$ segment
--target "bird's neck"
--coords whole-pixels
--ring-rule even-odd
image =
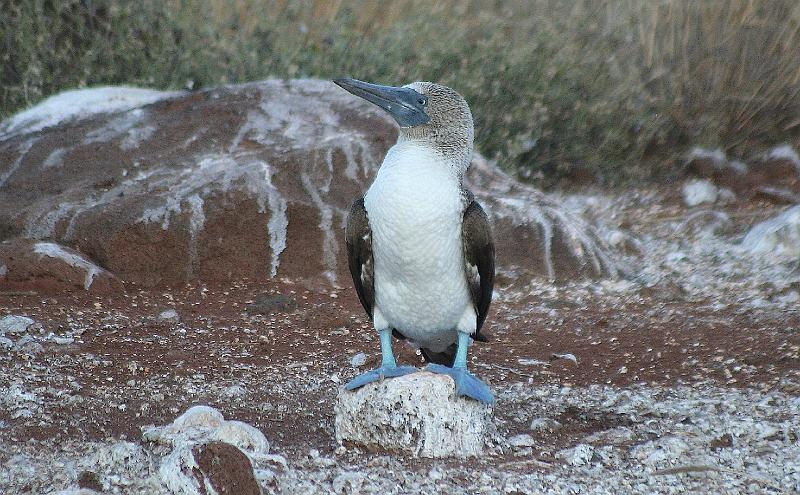
[[[472,142],[466,139],[443,139],[428,135],[422,136],[415,135],[412,129],[402,129],[398,137],[397,145],[424,148],[428,149],[449,165],[457,176],[460,182],[471,161],[473,152]]]

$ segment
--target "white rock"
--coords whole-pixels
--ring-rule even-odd
[[[163,482],[172,493],[180,495],[191,495],[203,493],[199,482],[194,472],[200,472],[199,467],[194,457],[191,445],[183,445],[178,447],[162,460],[159,469],[159,473]]]
[[[508,441],[510,446],[519,448],[524,447],[532,447],[536,445],[536,443],[532,436],[528,434],[521,434],[511,437]]]
[[[4,337],[0,337],[0,348],[7,350],[8,350],[14,347],[14,343],[11,339]]]
[[[482,452],[491,424],[491,408],[476,401],[456,396],[454,383],[450,377],[424,372],[420,372],[369,384],[353,392],[342,390],[337,398],[335,423],[337,442],[347,441],[367,447],[404,451],[421,457],[462,457],[477,456]]]
[[[0,319],[0,335],[9,334],[15,334],[24,333],[29,327],[35,323],[33,319],[27,317],[15,315],[8,315]]]
[[[366,364],[367,358],[366,354],[364,353],[358,353],[351,358],[350,362],[351,366],[355,367],[356,368],[360,367]]]
[[[634,447],[631,451],[631,456],[647,465],[653,466],[664,461],[674,461],[680,458],[683,454],[689,450],[689,446],[683,439],[673,436],[667,436]]]
[[[229,397],[241,397],[245,396],[247,392],[245,388],[240,385],[231,385],[223,390],[223,394]]]
[[[163,311],[158,315],[158,319],[162,321],[169,322],[176,322],[180,320],[180,316],[175,309],[168,309]]]
[[[634,440],[636,437],[635,433],[629,427],[618,427],[610,429],[599,431],[591,434],[584,438],[584,441],[590,443],[595,443],[599,442],[605,444],[610,444],[615,445]]]
[[[557,457],[564,459],[569,464],[575,466],[582,466],[590,463],[594,455],[594,448],[587,444],[579,444],[572,448],[563,450],[558,452]]]
[[[532,420],[530,425],[530,429],[534,431],[551,431],[556,429],[562,425],[558,421],[551,418],[545,417],[537,417]]]
[[[702,204],[712,204],[716,202],[719,197],[719,190],[714,184],[707,180],[691,180],[684,184],[682,191],[684,202],[687,206],[692,207]]]
[[[263,433],[258,429],[246,423],[240,421],[230,420],[224,422],[214,430],[210,437],[213,440],[219,440],[233,445],[249,454],[267,454],[269,451],[269,444]]]
[[[198,405],[190,408],[180,416],[173,421],[172,426],[176,430],[181,431],[193,427],[218,427],[223,423],[224,419],[223,415],[216,409],[210,406]]]
[[[158,474],[160,480],[173,494],[188,495],[210,495],[218,493],[240,493],[235,491],[236,483],[245,483],[248,487],[246,493],[255,493],[257,476],[254,471],[267,468],[259,463],[273,461],[268,454],[269,444],[262,432],[247,423],[232,420],[226,421],[217,409],[207,406],[193,406],[167,426],[150,428],[144,432],[143,439],[169,446],[170,450],[160,460]],[[269,473],[265,471],[260,474],[269,479]],[[221,483],[222,488],[217,490],[213,487]]]
[[[718,204],[728,204],[733,203],[736,199],[736,194],[732,190],[728,188],[720,187],[718,190]]]
[[[782,255],[796,257],[800,257],[800,205],[791,208],[773,218],[755,225],[751,228],[742,241],[742,247],[754,254]]]
[[[44,351],[43,347],[35,338],[30,335],[23,335],[15,344],[15,349],[19,352],[21,352],[32,355],[40,353]]]

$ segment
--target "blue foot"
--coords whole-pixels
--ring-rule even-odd
[[[410,366],[382,366],[376,369],[372,370],[356,377],[345,385],[345,390],[354,390],[369,383],[382,380],[386,378],[398,377],[418,371],[417,368]]]
[[[455,381],[457,395],[469,397],[489,405],[493,405],[495,400],[488,386],[464,368],[459,367],[453,368],[437,364],[430,364],[425,367],[425,371],[441,374],[445,374],[451,377]]]

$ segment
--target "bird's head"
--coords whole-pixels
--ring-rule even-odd
[[[443,153],[468,164],[472,154],[474,127],[471,113],[468,104],[460,94],[451,88],[431,82],[414,82],[401,87],[385,86],[368,83],[349,78],[341,78],[333,81],[339,86],[351,93],[365,99],[387,111],[400,126],[400,140],[413,140],[434,146]]]

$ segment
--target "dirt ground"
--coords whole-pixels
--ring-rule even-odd
[[[17,439],[65,438],[96,440],[111,436],[137,437],[140,426],[165,423],[192,404],[205,403],[258,426],[272,440],[286,448],[332,450],[337,446],[317,420],[331,416],[337,387],[359,373],[349,360],[360,351],[369,355],[365,368],[378,366],[379,343],[353,291],[308,287],[289,281],[251,283],[244,281],[223,287],[187,286],[183,288],[94,297],[81,293],[41,295],[22,292],[3,294],[2,312],[30,316],[51,333],[75,338],[71,344],[44,343],[42,353],[4,356],[8,368],[24,367],[34,372],[28,383],[50,384],[50,369],[80,385],[77,394],[86,401],[81,411],[54,410],[52,427],[28,426],[5,410],[0,413]],[[487,325],[490,343],[471,346],[471,366],[493,386],[517,382],[584,387],[593,384],[626,387],[638,382],[666,386],[713,380],[734,387],[774,388],[787,378],[800,379],[800,312],[739,312],[733,309],[711,312],[701,303],[668,303],[651,297],[618,309],[587,301],[584,306],[557,296],[548,301],[530,296],[514,302],[496,301]],[[238,385],[251,392],[270,392],[250,407],[238,407],[214,391],[202,393],[203,384],[216,389]],[[278,307],[270,315],[252,314],[246,310],[262,295],[286,295],[297,304],[292,312]],[[409,345],[395,341],[399,361],[422,366],[421,359]],[[153,400],[150,391],[141,389],[142,382],[156,385],[164,400],[157,408],[142,408]],[[160,312],[175,308],[180,321],[159,319]],[[557,353],[572,353],[579,362],[550,359]],[[283,389],[285,384],[303,384],[303,395]],[[74,423],[74,414],[80,414],[81,429],[63,428]],[[190,382],[199,390],[185,390]]]
[[[378,340],[348,283],[340,287],[284,279],[267,281],[241,280],[221,287],[198,284],[144,291],[128,285],[124,294],[93,296],[78,290],[68,293],[31,292],[24,288],[0,293],[0,314],[24,315],[38,322],[28,340],[0,353],[0,381],[6,397],[0,412],[0,465],[35,449],[63,450],[77,443],[123,440],[140,441],[142,426],[167,424],[193,404],[209,404],[230,418],[246,421],[264,432],[276,452],[301,468],[313,449],[322,457],[343,455],[333,436],[333,406],[342,383],[379,362]],[[643,283],[639,275],[620,281],[588,281],[556,286],[543,281],[524,283],[501,277],[485,330],[491,342],[471,346],[470,368],[491,385],[498,397],[495,413],[498,439],[511,439],[530,432],[533,443],[526,449],[499,448],[484,458],[461,461],[387,460],[390,456],[347,450],[349,462],[367,469],[388,469],[369,463],[400,462],[401,469],[424,476],[442,466],[477,473],[500,466],[507,472],[546,473],[567,462],[558,452],[586,442],[591,435],[646,424],[646,417],[569,404],[546,415],[561,425],[557,428],[532,429],[530,422],[542,410],[528,404],[539,391],[646,390],[679,391],[706,388],[733,394],[776,394],[788,400],[800,396],[800,312],[796,304],[753,304],[751,293],[726,290],[737,277],[735,269],[719,279],[719,290],[688,292],[678,271],[656,283]],[[656,234],[666,221],[651,229],[652,257],[672,249],[662,244],[676,236]],[[395,342],[398,361],[420,365],[420,357],[408,344]],[[779,493],[793,488],[774,479],[747,489],[740,489]],[[50,485],[33,481],[8,487],[23,493],[38,493]],[[798,430],[784,430],[784,440],[796,449]],[[366,364],[357,369],[350,360],[361,351],[368,356]],[[632,448],[660,435],[637,437],[625,445]],[[792,265],[786,264],[787,281],[798,276]],[[577,361],[552,357],[569,352]],[[782,418],[797,427],[798,416]],[[696,251],[684,247],[690,260]],[[431,474],[435,488],[442,480]]]

